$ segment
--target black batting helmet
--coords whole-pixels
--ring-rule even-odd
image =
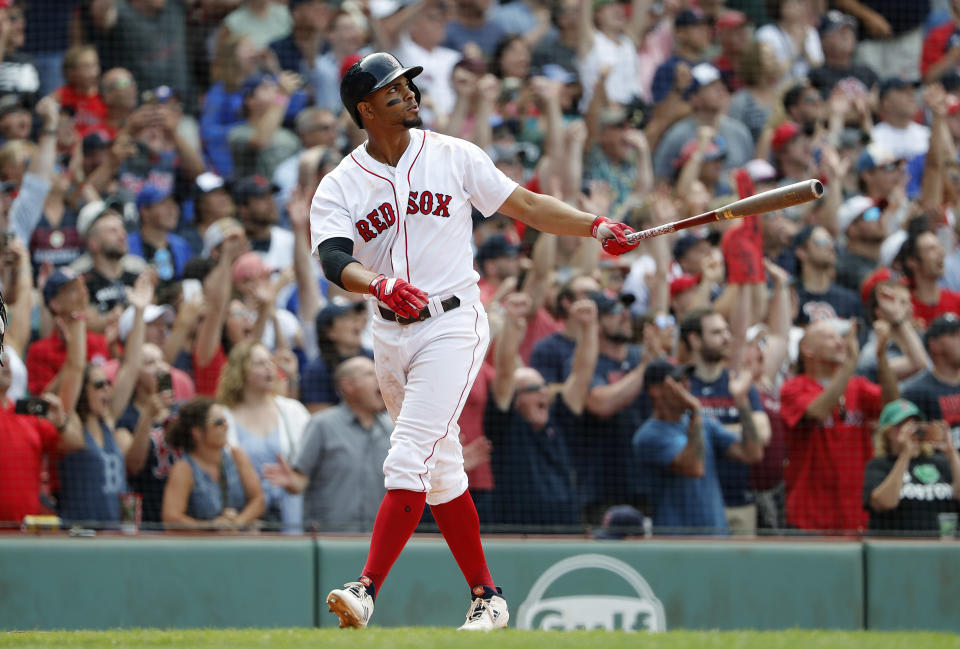
[[[357,110],[357,104],[374,92],[381,89],[401,76],[411,80],[410,85],[415,94],[417,102],[420,103],[421,93],[412,80],[424,70],[421,66],[406,68],[392,55],[384,52],[377,52],[365,56],[348,69],[341,82],[340,91],[342,103],[359,128],[364,128]]]

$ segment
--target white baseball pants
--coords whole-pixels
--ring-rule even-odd
[[[426,492],[428,505],[444,504],[461,495],[467,488],[467,477],[464,470],[458,420],[490,343],[487,316],[480,301],[471,301],[445,313],[438,313],[439,298],[430,298],[431,319],[405,326],[385,320],[378,314],[373,316],[374,353],[378,380],[386,406],[395,423],[390,449],[383,465],[386,488]]]

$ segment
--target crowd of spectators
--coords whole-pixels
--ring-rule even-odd
[[[10,310],[0,368],[0,525],[18,529],[27,515],[56,514],[69,525],[184,529],[368,532],[384,492],[381,469],[392,429],[376,381],[369,326],[379,311],[326,280],[311,253],[309,207],[319,181],[365,139],[339,103],[339,78],[361,55],[381,49],[425,70],[418,78],[425,128],[466,139],[484,149],[502,172],[524,186],[643,229],[705,212],[742,196],[809,178],[822,180],[826,196],[813,204],[648,239],[629,255],[609,258],[594,240],[538,234],[499,215],[474,218],[475,265],[493,340],[460,422],[464,461],[482,523],[491,531],[581,532],[600,527],[611,512],[657,534],[854,533],[936,534],[956,523],[960,492],[960,0],[0,0],[0,287]]]

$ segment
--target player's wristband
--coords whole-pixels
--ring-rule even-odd
[[[380,274],[372,279],[368,287],[369,293],[374,296],[379,298],[378,289],[380,282],[384,281],[388,278],[384,274]]]
[[[593,222],[591,226],[591,237],[596,239],[599,227],[605,223],[611,222],[608,218],[603,216],[598,216]]]

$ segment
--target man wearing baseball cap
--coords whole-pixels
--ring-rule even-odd
[[[699,9],[689,8],[679,12],[674,19],[674,51],[671,57],[658,66],[652,82],[652,97],[655,103],[663,102],[672,91],[682,95],[685,89],[675,87],[677,65],[684,65],[691,68],[702,62],[710,42],[710,29],[705,16]]]
[[[824,64],[810,71],[809,78],[813,86],[818,89],[823,97],[828,97],[834,88],[839,86],[845,94],[852,97],[869,95],[880,79],[875,72],[865,65],[854,63],[853,58],[857,43],[857,30],[858,24],[855,18],[837,10],[829,10],[821,16],[819,27],[820,40],[824,55]]]
[[[911,379],[903,386],[902,396],[917,405],[925,418],[930,421],[944,420],[950,428],[955,446],[960,447],[960,317],[951,312],[938,317],[929,326],[924,336],[924,345],[932,363],[932,368],[925,369]]]
[[[846,200],[837,212],[838,232],[846,237],[846,243],[839,251],[836,263],[836,282],[841,286],[851,291],[858,292],[864,279],[878,266],[881,247],[886,236],[884,209],[868,196],[858,195]]]
[[[920,533],[936,536],[941,530],[939,514],[960,512],[960,456],[952,439],[946,432],[941,422],[924,423],[922,414],[915,404],[905,399],[898,399],[887,404],[881,412],[874,437],[875,457],[866,465],[862,493],[863,506],[869,513],[869,530],[886,534]]]
[[[67,266],[54,271],[47,279],[42,289],[44,304],[54,317],[55,326],[47,337],[35,341],[28,347],[26,361],[28,376],[28,391],[32,394],[38,395],[51,389],[64,365],[67,355],[67,345],[64,334],[60,328],[62,323],[69,327],[76,320],[85,318],[88,301],[87,287],[83,279]],[[86,331],[86,354],[88,362],[104,362],[108,357],[108,347],[103,334]]]
[[[232,193],[237,210],[237,217],[240,221],[250,242],[252,249],[260,254],[268,266],[276,270],[282,270],[292,265],[294,256],[294,235],[289,231],[277,225],[278,218],[277,207],[273,197],[278,188],[262,175],[251,175],[241,179],[234,184]]]
[[[899,159],[906,159],[928,152],[931,128],[913,121],[918,109],[915,84],[894,77],[883,80],[879,87],[879,114],[881,122],[876,123],[871,131],[871,140],[887,148]]]
[[[139,256],[157,269],[157,274],[161,282],[170,282],[182,277],[184,266],[192,255],[189,245],[184,238],[174,233],[179,222],[179,209],[172,196],[170,188],[152,184],[146,184],[139,193],[136,202],[140,217],[140,229],[130,233],[128,237],[128,246],[131,254]]]
[[[117,318],[126,304],[126,289],[133,286],[138,276],[146,270],[147,266],[143,259],[128,252],[127,233],[120,211],[122,206],[116,197],[108,197],[106,201],[92,201],[82,208],[78,217],[77,230],[86,243],[87,251],[73,262],[70,267],[76,274],[84,276],[91,305],[87,311],[87,328],[92,331],[103,331],[109,318]]]
[[[635,433],[632,442],[640,467],[640,473],[651,499],[654,526],[664,533],[724,533],[729,530],[724,511],[724,503],[716,468],[718,459],[722,458],[741,463],[753,463],[762,459],[762,445],[755,435],[745,429],[742,441],[729,431],[717,420],[703,412],[701,402],[689,391],[690,366],[678,366],[661,359],[650,362],[643,374],[643,383],[652,403],[653,414]]]
[[[741,166],[754,156],[754,143],[749,131],[743,123],[726,115],[729,94],[722,80],[719,70],[709,63],[701,63],[691,68],[692,83],[686,94],[692,111],[691,116],[677,122],[668,129],[657,146],[653,157],[654,171],[658,178],[671,179],[674,171],[673,161],[677,159],[685,143],[697,136],[699,126],[709,126],[715,129],[716,135],[723,138],[727,148],[725,163],[727,169]]]

